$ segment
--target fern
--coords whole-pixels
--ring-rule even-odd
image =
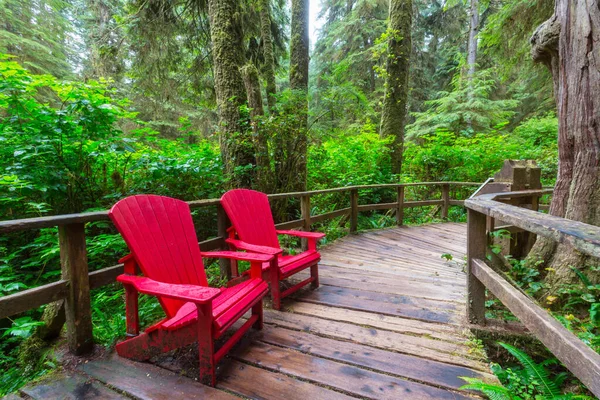
[[[529,376],[536,378],[540,386],[543,395],[551,398],[560,395],[560,389],[550,377],[548,371],[541,365],[537,364],[525,353],[506,343],[499,342],[498,344],[504,348],[520,362]]]
[[[502,386],[498,385],[489,384],[482,381],[476,378],[464,377],[460,378],[464,380],[469,383],[467,385],[463,385],[460,389],[465,390],[474,390],[482,392],[490,398],[490,400],[512,400],[513,397],[508,389]]]
[[[571,267],[572,270],[578,277],[586,287],[593,286],[593,284],[587,276],[579,270],[573,267]]]

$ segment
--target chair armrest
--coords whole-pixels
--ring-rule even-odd
[[[233,251],[219,251],[217,252],[202,252],[201,255],[208,258],[222,258],[233,259],[241,261],[258,262],[267,262],[271,261],[275,256],[271,254],[245,253]]]
[[[130,253],[118,260],[119,263],[124,263],[126,262],[134,259],[134,257],[132,253]]]
[[[295,230],[276,230],[277,234],[294,236],[303,238],[320,239],[324,238],[326,235],[322,233],[316,232],[299,231]]]
[[[155,296],[174,299],[199,304],[209,303],[212,299],[218,296],[222,292],[219,289],[194,285],[180,284],[172,284],[160,282],[144,277],[123,274],[117,277],[117,281],[127,284],[132,285],[138,292]]]
[[[232,239],[226,239],[226,243],[227,243],[235,247],[236,249],[248,251],[255,253],[267,254],[272,255],[277,255],[282,253],[283,251],[282,249],[265,246],[255,245],[244,242],[240,240]]]

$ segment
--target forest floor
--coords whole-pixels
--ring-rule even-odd
[[[486,356],[465,327],[465,297],[466,283],[463,260],[466,249],[466,228],[464,224],[446,223],[371,231],[343,238],[324,248],[319,270],[321,287],[316,290],[303,290],[285,301],[282,312],[265,309],[265,328],[261,332],[251,331],[220,364],[216,389],[204,386],[195,381],[197,374],[197,349],[190,346],[156,358],[151,363],[137,363],[110,354],[77,363],[24,388],[12,397],[92,399],[185,399],[218,398],[308,399],[381,398],[396,399],[468,398],[476,395],[459,389],[465,382],[459,377],[466,376],[496,382],[496,378],[490,373]],[[451,254],[454,262],[443,259],[441,254]],[[305,279],[303,274],[294,279]]]

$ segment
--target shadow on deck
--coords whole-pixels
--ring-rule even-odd
[[[35,398],[112,399],[131,398],[154,399],[249,398],[272,399],[323,399],[356,398],[416,399],[443,398],[456,399],[474,396],[458,390],[465,382],[458,377],[467,376],[493,380],[485,359],[468,344],[470,333],[464,328],[466,279],[463,267],[466,248],[466,228],[465,224],[446,223],[440,224],[379,230],[346,237],[322,249],[320,272],[321,287],[317,291],[304,290],[284,302],[285,313],[265,309],[265,329],[261,332],[253,332],[221,363],[217,389],[204,386],[185,376],[197,377],[197,350],[184,349],[155,360],[156,365],[128,361],[115,355],[81,364],[63,377],[54,377],[23,389],[22,393]],[[445,253],[452,254],[453,261],[448,262],[440,256]]]

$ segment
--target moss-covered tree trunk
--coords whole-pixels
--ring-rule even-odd
[[[240,108],[246,103],[246,92],[239,68],[243,65],[244,60],[243,41],[237,0],[209,0],[208,4],[214,73],[215,88],[219,119],[220,147],[229,187],[251,187],[255,162],[252,132],[242,120],[248,116],[242,116]]]
[[[260,0],[259,4],[260,12],[261,36],[263,48],[264,64],[263,73],[266,83],[266,92],[269,111],[272,111],[275,105],[276,84],[275,77],[275,62],[271,30],[270,0]]]
[[[275,140],[275,154],[276,190],[280,192],[291,191],[302,191],[306,189],[307,172],[306,168],[307,146],[307,118],[308,106],[307,99],[309,55],[308,18],[309,0],[292,0],[291,40],[290,47],[290,70],[289,74],[290,87],[293,92],[289,109],[295,116],[295,123],[288,125],[286,131],[277,134]]]
[[[600,59],[600,9],[597,4],[581,0],[556,0],[554,16],[540,26],[532,37],[532,53],[534,60],[545,63],[552,71],[559,124],[558,146],[559,156],[557,181],[549,212],[554,215],[594,225],[600,225]],[[598,264],[598,260],[586,258],[566,244],[557,245],[551,241],[539,238],[530,255],[530,261],[543,260],[547,293],[554,293],[561,284],[577,280],[570,267],[584,268],[588,264]]]
[[[385,91],[383,101],[380,135],[384,138],[392,137],[390,148],[391,152],[392,172],[398,175],[401,171],[403,146],[407,111],[409,69],[411,46],[412,0],[390,0],[389,6],[388,45],[388,56],[386,70]]]
[[[254,188],[264,192],[269,192],[271,188],[270,158],[268,148],[268,139],[257,118],[264,115],[263,102],[261,92],[261,87],[257,68],[251,63],[249,63],[241,69],[241,72],[248,97],[248,105],[250,109],[251,123],[255,149],[256,159],[256,176]]]

